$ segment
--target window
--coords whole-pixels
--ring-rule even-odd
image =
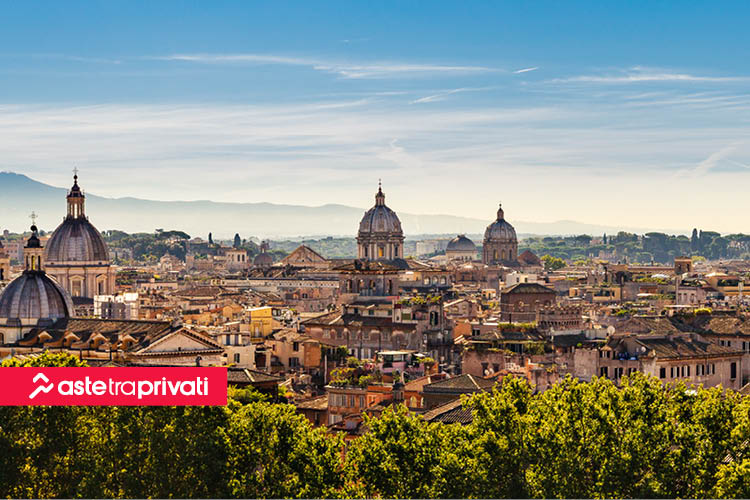
[[[300,358],[294,357],[290,357],[289,360],[289,364],[290,368],[300,367],[298,366],[300,366],[299,359]]]
[[[293,350],[294,352],[298,352],[299,350],[299,342],[293,342]]]
[[[235,353],[233,359],[234,359],[234,363],[240,363],[240,355],[239,353]]]
[[[349,404],[348,406],[353,408],[354,406],[355,408],[355,396],[353,395],[349,395]]]
[[[600,372],[600,376],[603,377],[608,378],[608,367],[601,367]]]
[[[661,366],[659,374],[659,378],[664,379],[666,376],[666,370],[663,366],[662,368]]]
[[[670,367],[670,378],[674,378],[674,367]]]
[[[689,365],[686,367],[687,371],[687,376],[689,377],[691,374],[690,365]]]
[[[737,377],[737,364],[736,362],[732,362],[730,366],[730,378],[732,379],[736,379]]]

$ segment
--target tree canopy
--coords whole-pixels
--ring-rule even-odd
[[[492,392],[465,397],[462,404],[474,414],[466,425],[430,423],[400,406],[388,408],[377,418],[365,417],[363,435],[349,442],[313,426],[290,405],[269,403],[251,390],[231,390],[227,407],[0,407],[0,494],[4,497],[37,498],[145,497],[238,498],[380,497],[385,498],[474,498],[593,497],[654,498],[661,497],[730,498],[750,496],[750,399],[732,391],[662,384],[658,379],[637,373],[622,379],[619,387],[601,377],[585,383],[569,377],[539,395],[523,380],[507,376]],[[35,358],[5,361],[2,366],[76,366],[86,364],[67,354],[45,354]]]

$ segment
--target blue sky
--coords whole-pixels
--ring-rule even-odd
[[[750,74],[748,64],[750,3],[742,2],[165,2],[20,2],[5,4],[0,19],[0,169],[20,172],[54,185],[68,185],[72,165],[78,165],[88,190],[104,196],[284,203],[370,205],[378,178],[382,176],[390,207],[412,213],[445,213],[491,219],[500,200],[510,220],[543,221],[569,219],[610,225],[750,231],[746,190],[750,166]]]

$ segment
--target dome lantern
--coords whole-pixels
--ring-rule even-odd
[[[24,255],[24,259],[25,271],[30,272],[43,272],[43,250],[38,235],[38,227],[33,223],[30,229],[32,234],[27,241],[23,251]],[[32,212],[31,217],[33,221],[36,217],[36,214]]]
[[[67,200],[68,210],[67,217],[70,218],[76,219],[85,217],[85,212],[84,208],[85,202],[85,197],[77,182],[78,178],[78,170],[77,167],[74,171],[74,183],[67,196]]]

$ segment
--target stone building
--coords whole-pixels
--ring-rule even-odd
[[[115,288],[115,273],[110,263],[109,251],[100,233],[89,221],[85,213],[85,197],[77,182],[78,176],[74,175],[74,184],[67,196],[67,214],[62,223],[56,228],[44,249],[44,259],[47,272],[74,298],[80,297],[92,300],[95,295],[112,295]]]
[[[232,248],[225,251],[225,266],[226,270],[231,272],[238,271],[244,271],[250,267],[250,260],[245,249],[241,248]]]
[[[519,283],[502,290],[500,299],[501,317],[502,321],[515,322],[532,322],[537,320],[537,313],[540,309],[555,305],[556,300],[556,292],[552,289],[546,287],[536,283]]]
[[[10,257],[7,251],[3,245],[2,240],[0,240],[0,282],[5,281],[10,279]]]
[[[730,389],[739,390],[742,386],[742,364],[744,353],[741,349],[718,345],[705,341],[699,334],[628,334],[611,336],[604,347],[600,348],[597,366],[597,376],[609,378],[617,382],[624,376],[637,371],[652,375],[665,383],[679,381],[711,387],[719,386]]]
[[[497,213],[497,219],[487,227],[484,235],[483,248],[483,263],[487,265],[497,265],[516,266],[518,255],[518,242],[516,232],[512,225],[504,219],[504,212],[501,205]]]
[[[358,249],[358,258],[370,261],[403,259],[403,250],[404,236],[400,221],[396,213],[385,205],[385,196],[380,185],[376,197],[376,205],[366,212],[361,220],[357,237]]]

